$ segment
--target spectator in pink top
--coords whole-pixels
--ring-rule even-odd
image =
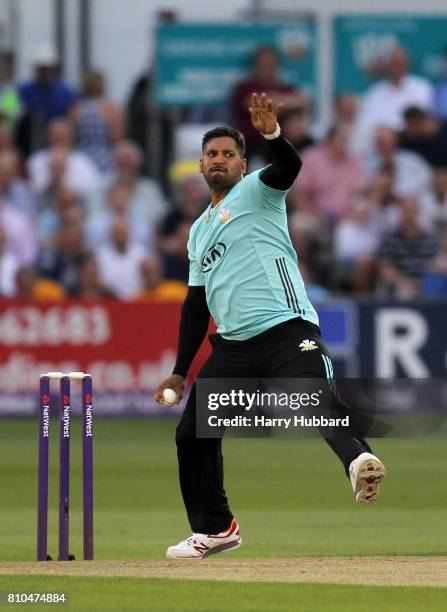
[[[314,209],[329,226],[345,216],[348,211],[352,196],[360,192],[365,188],[367,181],[367,175],[360,160],[350,154],[348,150],[348,136],[345,128],[337,127],[332,127],[329,131],[326,141],[322,144],[308,149],[302,155],[303,164],[299,179],[296,184],[297,199],[301,207]]]

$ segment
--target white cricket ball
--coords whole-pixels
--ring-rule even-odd
[[[166,403],[167,404],[171,405],[176,403],[177,401],[177,395],[176,393],[173,389],[169,388],[165,388],[163,392],[163,398]]]

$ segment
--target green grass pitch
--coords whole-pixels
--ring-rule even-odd
[[[357,507],[353,501],[352,490],[336,457],[322,440],[258,439],[228,439],[224,441],[226,488],[233,510],[241,525],[244,543],[240,549],[231,553],[231,558],[325,556],[410,555],[445,555],[447,551],[445,532],[445,437],[373,440],[373,447],[389,469],[379,502],[371,507]],[[95,559],[163,559],[167,547],[190,534],[179,493],[174,442],[175,421],[143,419],[96,419],[95,424]],[[0,591],[66,590],[70,598],[69,609],[226,610],[319,610],[368,612],[447,609],[447,589],[424,587],[390,587],[285,583],[236,583],[133,578],[2,576],[0,567]],[[0,479],[2,484],[0,561],[35,560],[36,522],[37,421],[25,420],[1,420]],[[72,432],[71,551],[81,559],[81,455],[79,423],[75,421]],[[49,552],[55,556],[57,540],[57,441],[55,436],[50,442],[52,465],[50,479]]]

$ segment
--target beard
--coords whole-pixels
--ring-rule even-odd
[[[213,171],[204,176],[206,182],[211,190],[219,192],[227,191],[233,187],[238,181],[238,177],[233,176],[229,175],[225,172],[217,172]]]

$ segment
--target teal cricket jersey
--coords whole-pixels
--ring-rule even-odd
[[[307,297],[302,277],[298,269],[297,260],[288,232],[285,199],[287,192],[268,187],[260,179],[261,169],[246,176],[233,187],[218,206],[212,210],[208,222],[209,208],[196,220],[191,228],[188,244],[188,252],[190,263],[189,286],[205,286],[208,307],[217,326],[217,330],[224,338],[234,340],[245,340],[289,319],[300,317],[318,325],[318,317]]]

